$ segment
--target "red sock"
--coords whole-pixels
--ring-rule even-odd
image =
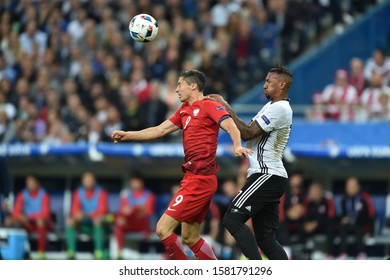
[[[118,250],[122,250],[124,247],[124,229],[118,225],[116,225],[114,231],[117,242],[118,248]]]
[[[197,259],[200,260],[217,260],[217,259],[210,245],[202,238],[200,238],[199,241],[189,248],[194,252],[194,253]]]
[[[44,252],[46,248],[46,234],[47,232],[45,228],[41,228],[37,230],[38,239],[37,242],[38,250]]]
[[[181,242],[175,233],[174,233],[162,241],[168,254],[169,254],[169,258],[173,260],[187,260],[188,258],[184,252],[184,248]]]

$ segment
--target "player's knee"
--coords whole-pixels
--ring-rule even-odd
[[[102,218],[100,217],[95,217],[97,218],[93,218],[92,221],[95,227],[96,226],[101,226],[103,222]]]
[[[43,219],[36,219],[36,224],[38,228],[44,228],[45,226],[45,220]]]
[[[276,231],[275,229],[265,228],[263,229],[261,229],[256,232],[256,238],[261,244],[261,241],[273,239],[276,239]]]
[[[236,231],[244,225],[247,218],[245,219],[244,215],[240,213],[231,212],[229,211],[224,215],[223,222],[224,227],[233,235]]]
[[[5,226],[10,227],[14,225],[14,219],[11,217],[6,217],[4,222]]]
[[[160,221],[159,220],[156,226],[156,233],[159,237],[161,240],[165,239],[171,235],[171,233],[165,225],[165,224]]]
[[[75,219],[71,217],[68,217],[66,221],[66,225],[72,227],[76,226],[75,225]]]
[[[126,224],[126,220],[122,217],[118,217],[115,222],[115,225],[118,227],[124,227]]]

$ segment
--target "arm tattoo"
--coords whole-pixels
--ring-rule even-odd
[[[242,140],[246,141],[251,140],[263,134],[264,132],[261,128],[257,123],[252,121],[248,124],[244,123],[237,115],[229,105],[225,106],[226,111],[230,114],[232,118],[240,132]]]

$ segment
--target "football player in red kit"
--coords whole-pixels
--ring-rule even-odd
[[[189,70],[180,73],[177,85],[176,92],[180,100],[183,104],[172,117],[157,126],[137,131],[113,131],[112,138],[115,142],[124,141],[145,141],[160,138],[179,129],[182,129],[185,162],[181,167],[185,174],[181,183],[181,187],[172,200],[157,224],[156,230],[166,249],[171,259],[187,259],[183,246],[174,231],[181,223],[182,233],[181,231],[182,241],[193,251],[196,258],[203,260],[216,258],[211,248],[200,235],[201,225],[207,213],[211,199],[217,189],[217,180],[216,175],[218,168],[216,161],[219,127],[223,129],[229,133],[234,145],[234,154],[239,157],[248,155],[252,152],[241,145],[240,133],[227,111],[219,104],[213,101],[204,99],[203,91],[206,83],[206,76],[198,70]]]
[[[38,259],[44,259],[47,240],[47,233],[52,227],[50,207],[50,199],[49,195],[46,191],[40,184],[38,178],[30,174],[26,179],[26,187],[18,193],[14,207],[12,217],[6,220],[6,226],[24,227],[29,233],[36,232],[38,236],[37,244],[38,246]]]

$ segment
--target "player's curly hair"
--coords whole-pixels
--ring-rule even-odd
[[[293,76],[293,75],[291,71],[287,68],[279,64],[276,65],[268,71],[270,72],[289,76],[292,80]]]
[[[179,77],[182,77],[188,84],[195,83],[197,84],[199,91],[203,92],[204,89],[206,84],[206,77],[204,73],[198,70],[183,70],[179,75]]]

